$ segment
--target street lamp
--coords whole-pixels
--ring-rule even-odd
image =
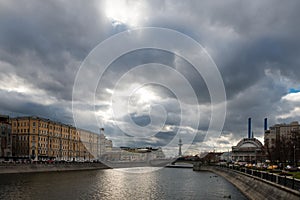
[[[296,165],[296,148],[295,143],[293,147],[294,147],[294,168]]]

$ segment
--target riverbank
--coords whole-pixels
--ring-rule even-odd
[[[247,198],[252,200],[265,199],[277,200],[278,199],[285,199],[296,200],[300,199],[300,192],[262,179],[250,175],[235,171],[226,168],[222,168],[211,166],[201,166],[197,171],[209,171],[223,177],[231,183],[241,191]]]
[[[21,173],[45,172],[49,172],[70,171],[91,170],[107,169],[111,168],[101,162],[95,163],[87,163],[75,162],[71,162],[69,163],[56,163],[52,164],[46,163],[40,164],[36,163],[28,164],[1,164],[0,167],[0,174]]]

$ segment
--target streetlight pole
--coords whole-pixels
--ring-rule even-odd
[[[294,168],[296,165],[296,148],[295,143],[293,147],[294,147]]]

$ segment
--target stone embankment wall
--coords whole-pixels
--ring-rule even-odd
[[[200,166],[193,169],[199,171],[210,171],[225,178],[235,186],[249,199],[258,200],[265,199],[276,200],[280,199],[299,200],[300,198],[300,192],[298,191],[287,188],[269,181],[263,180],[253,176],[235,171],[226,168],[222,168],[211,166]]]
[[[40,172],[44,172],[63,171],[70,171],[87,170],[106,169],[110,168],[109,167],[101,163],[56,163],[54,164],[1,164],[0,167],[0,174],[15,173],[21,173]]]

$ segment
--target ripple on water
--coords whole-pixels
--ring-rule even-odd
[[[102,199],[106,200],[117,199],[185,199],[223,199],[230,195],[231,199],[246,199],[236,188],[224,179],[209,172],[195,172],[190,169],[163,168],[159,170],[148,173],[129,173],[123,170],[103,170],[68,172],[35,173],[27,174],[22,174],[0,175],[0,199],[18,199],[27,200],[43,199],[47,200],[54,199]],[[140,170],[142,169],[129,169],[131,172]]]

